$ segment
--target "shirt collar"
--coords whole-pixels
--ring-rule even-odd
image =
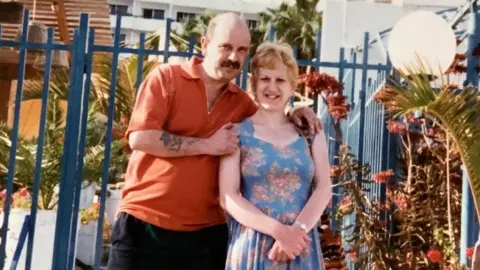
[[[201,74],[200,70],[201,68],[200,64],[204,61],[202,59],[196,56],[192,56],[190,60],[187,62],[182,64],[181,67],[182,72],[182,76],[187,79],[194,80],[201,79]],[[232,92],[236,92],[239,91],[239,87],[234,83],[233,82],[229,82],[227,89]]]

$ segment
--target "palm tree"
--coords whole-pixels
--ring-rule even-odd
[[[302,59],[312,59],[315,57],[316,39],[316,31],[321,28],[323,16],[315,10],[320,0],[296,0],[294,5],[290,5],[284,2],[276,9],[269,9],[265,12],[260,14],[261,22],[261,27],[265,27],[265,25],[274,26],[275,30],[275,39],[280,42],[284,42],[297,47],[298,51],[297,56]]]
[[[275,39],[280,42],[284,42],[296,46],[298,50],[298,57],[302,59],[311,59],[315,57],[315,53],[317,36],[317,30],[322,26],[322,14],[317,12],[315,8],[318,4],[320,0],[296,0],[294,5],[283,3],[277,9],[269,9],[259,14],[260,20],[256,28],[250,30],[252,38],[252,42],[249,54],[252,56],[255,53],[257,46],[268,39],[268,31],[272,25],[275,30]],[[186,51],[188,47],[188,42],[190,38],[194,38],[197,49],[200,45],[200,38],[206,31],[209,22],[216,14],[213,12],[207,12],[183,23],[180,31],[172,31],[172,42],[178,51]]]
[[[118,62],[116,89],[115,97],[114,120],[119,121],[124,116],[129,117],[133,108],[135,97],[137,80],[138,58],[136,55],[121,60]],[[113,56],[105,53],[95,55],[93,63],[93,67],[92,82],[90,92],[90,101],[96,103],[98,107],[98,112],[106,116],[108,112]],[[49,92],[57,95],[59,99],[66,101],[70,82],[69,74],[67,70],[60,69],[52,73],[51,79],[49,85]],[[37,99],[41,99],[42,93],[43,81],[41,77],[25,81],[23,101]],[[144,62],[142,73],[142,81],[160,62],[153,60]]]
[[[200,39],[206,31],[209,23],[212,18],[216,16],[216,12],[206,12],[197,16],[193,19],[189,19],[182,23],[181,29],[172,31],[171,41],[178,51],[187,51],[189,42],[192,37],[195,42],[195,47],[197,48],[197,52],[199,52],[200,44]]]

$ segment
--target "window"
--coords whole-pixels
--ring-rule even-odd
[[[258,25],[258,21],[254,20],[247,20],[247,24],[249,29],[256,29]]]
[[[195,13],[181,12],[177,12],[177,22],[183,22],[187,20],[191,20],[195,18],[196,16],[196,14]]]
[[[149,19],[153,19],[164,20],[165,16],[165,10],[151,9],[143,9],[143,18]]]
[[[126,39],[126,34],[120,34],[119,41],[120,44],[125,43]],[[112,40],[114,40],[115,36],[116,35],[112,34]]]
[[[126,5],[109,5],[110,9],[110,14],[113,15],[131,15],[128,12],[128,6]]]

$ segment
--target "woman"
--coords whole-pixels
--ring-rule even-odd
[[[322,132],[314,136],[311,150],[307,141],[284,114],[285,106],[292,96],[297,85],[298,69],[290,47],[269,43],[260,45],[252,61],[251,91],[260,108],[255,114],[238,125],[240,149],[232,155],[222,158],[219,171],[221,204],[228,213],[231,237],[228,250],[226,269],[251,270],[274,269],[324,269],[316,226],[332,195],[330,182],[328,158],[325,137]]]

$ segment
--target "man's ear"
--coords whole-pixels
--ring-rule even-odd
[[[201,38],[201,47],[202,55],[204,55],[205,56],[208,44],[208,40],[207,37],[203,36]]]

